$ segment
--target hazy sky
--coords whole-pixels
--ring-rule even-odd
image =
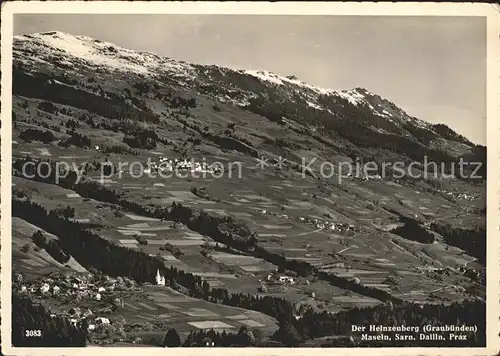
[[[477,17],[302,16],[186,15],[57,15],[15,15],[14,34],[20,34],[56,30],[78,35],[90,36],[128,48],[147,51],[189,62],[249,69],[265,69],[281,75],[295,75],[301,80],[323,88],[340,89],[363,87],[392,101],[412,115],[433,123],[445,123],[474,142],[486,144],[486,19]]]

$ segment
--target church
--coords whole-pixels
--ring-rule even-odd
[[[157,285],[160,285],[165,286],[165,277],[161,275],[160,274],[159,270],[157,270],[156,279]]]

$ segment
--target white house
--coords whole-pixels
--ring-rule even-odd
[[[279,282],[285,283],[294,284],[295,282],[292,277],[286,276],[279,276]]]
[[[105,288],[103,287],[99,287],[98,290],[99,293],[105,292]]]
[[[102,298],[100,293],[97,293],[95,297],[96,300],[98,301],[102,300],[100,299]]]
[[[50,288],[50,286],[49,285],[45,283],[40,289],[41,293],[44,294],[48,292],[49,292]]]
[[[204,171],[200,163],[198,162],[196,162],[194,168],[192,170],[195,172],[202,172]]]
[[[102,317],[97,317],[95,321],[97,325],[98,324],[110,324],[110,320],[108,318]]]

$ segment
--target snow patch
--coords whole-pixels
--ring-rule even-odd
[[[277,85],[281,85],[284,84],[280,77],[272,72],[264,71],[246,70],[245,73],[258,78],[261,80],[269,82]]]
[[[28,49],[32,52],[59,57],[65,64],[69,64],[68,60],[72,57],[88,65],[102,67],[114,71],[118,71],[143,75],[156,76],[163,73],[168,73],[177,76],[193,78],[194,68],[190,65],[167,58],[162,58],[154,54],[146,52],[138,52],[120,47],[107,42],[95,40],[86,36],[75,36],[62,32],[47,32],[28,35],[20,35],[14,37],[14,42],[17,48]],[[14,51],[15,55],[24,55],[19,51]],[[49,47],[53,51],[46,51]]]
[[[336,91],[335,94],[336,95],[343,98],[347,100],[353,105],[357,106],[365,102],[365,98],[363,94],[362,94],[358,91],[354,89],[349,89],[351,90]]]
[[[378,128],[372,125],[371,128],[379,133],[383,134],[387,134],[389,133],[385,130],[381,128]]]
[[[313,108],[319,110],[323,111],[324,109],[320,106],[316,104],[309,101],[307,101],[308,106]]]
[[[351,105],[369,108],[373,113],[399,126],[404,121],[408,122],[415,126],[432,130],[431,124],[411,117],[403,111],[385,103],[380,104],[377,96],[362,88],[337,91],[314,86],[301,81],[294,76],[286,77],[264,70],[234,70],[227,68],[194,65],[160,56],[147,52],[140,52],[123,48],[108,42],[98,40],[85,36],[75,36],[62,32],[55,31],[35,34],[15,36],[13,53],[15,61],[30,65],[35,68],[41,63],[52,66],[57,63],[73,66],[84,65],[95,71],[119,71],[126,74],[136,74],[143,77],[160,78],[170,77],[175,79],[180,87],[193,88],[193,80],[207,79],[204,74],[210,73],[209,68],[216,68],[221,76],[226,76],[232,73],[252,76],[263,82],[278,86],[285,86],[287,90],[282,95],[286,96],[291,92],[304,100],[309,107],[318,110],[323,110],[334,115],[329,109],[318,105],[318,98],[322,95],[346,99]],[[248,91],[222,83],[218,83],[224,86],[218,100],[240,106],[248,106],[252,100],[261,94]],[[201,70],[199,79],[197,70]],[[293,98],[290,94],[287,99]]]
[[[265,81],[278,85],[291,84],[303,88],[307,89],[317,94],[328,94],[333,92],[333,90],[329,89],[320,88],[315,86],[310,85],[297,79],[291,79],[286,77],[280,76],[274,73],[268,71],[260,70],[239,70],[236,72],[253,76]]]
[[[381,112],[378,111],[374,111],[376,115],[389,119],[389,121],[392,121],[391,117],[393,117],[393,115],[386,110],[384,108]]]
[[[415,118],[411,118],[409,121],[416,126],[421,128],[424,129],[430,130],[432,125],[429,123],[419,119]]]

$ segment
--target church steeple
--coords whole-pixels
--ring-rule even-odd
[[[165,283],[165,279],[164,277],[160,275],[160,273],[159,269],[157,270],[156,279],[157,285],[163,285],[164,287]]]

